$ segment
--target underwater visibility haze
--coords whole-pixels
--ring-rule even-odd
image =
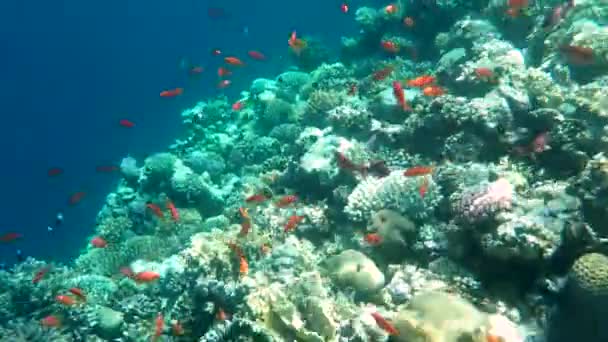
[[[2,224],[0,230],[0,341],[255,341],[608,342],[608,227],[608,160],[605,154],[608,143],[608,3],[604,0],[541,0],[253,1],[111,1],[95,3],[67,0],[60,2],[5,2],[0,4],[3,75],[0,90],[3,112]]]

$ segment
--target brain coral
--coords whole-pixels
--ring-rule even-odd
[[[402,171],[394,171],[389,176],[382,178],[369,177],[362,181],[357,186],[349,196],[347,205],[344,210],[351,220],[358,221],[365,221],[369,219],[373,213],[381,209],[392,209],[410,218],[420,220],[429,217],[442,198],[438,184],[429,179],[428,189],[424,197],[420,196],[419,189],[423,181],[423,177],[407,177],[402,174]]]
[[[562,342],[571,341],[604,341],[608,340],[608,288],[608,257],[598,253],[588,253],[578,258],[569,272],[566,285],[564,289],[562,299],[551,317],[547,337],[548,341]]]

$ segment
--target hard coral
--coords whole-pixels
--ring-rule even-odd
[[[506,210],[511,208],[514,195],[514,191],[512,186],[507,179],[502,178],[481,188],[470,190],[463,194],[454,207],[457,216],[464,221],[468,223],[479,223],[491,218],[498,212],[502,210]]]

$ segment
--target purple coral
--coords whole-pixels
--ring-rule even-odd
[[[470,223],[478,223],[491,218],[498,212],[502,210],[507,210],[511,208],[513,201],[513,188],[507,179],[501,178],[480,189],[465,191],[461,198],[457,202],[455,206],[455,210],[458,217],[464,221]]]

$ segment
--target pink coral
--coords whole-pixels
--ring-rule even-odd
[[[502,210],[507,210],[511,208],[513,202],[514,192],[512,186],[507,179],[501,178],[480,189],[472,190],[464,193],[455,206],[455,210],[458,217],[467,222],[472,223],[478,223],[493,217],[498,212]]]

